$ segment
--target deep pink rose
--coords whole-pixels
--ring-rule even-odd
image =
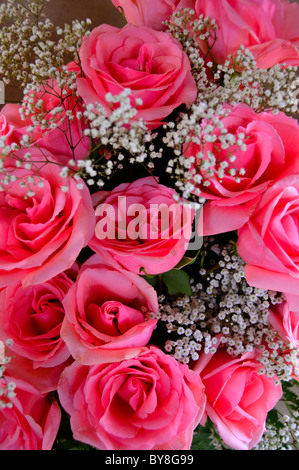
[[[100,192],[93,195],[94,203],[96,207],[96,223],[95,234],[89,244],[94,251],[105,256],[106,252],[113,256],[115,261],[129,270],[136,273],[143,273],[142,269],[149,274],[156,274],[171,270],[182,258],[187,248],[191,235],[194,212],[189,206],[181,204],[174,199],[175,191],[159,183],[152,177],[146,177],[131,183],[125,183],[118,186],[110,192]]]
[[[106,94],[118,95],[125,89],[131,89],[130,97],[133,106],[137,106],[138,111],[134,119],[142,118],[150,129],[159,126],[163,120],[182,104],[191,105],[195,100],[197,93],[197,88],[191,72],[190,63],[180,44],[166,33],[128,24],[121,29],[105,24],[94,29],[89,37],[85,38],[80,50],[80,56],[84,77],[78,76],[77,83],[78,93],[86,104],[100,103],[110,115],[114,105],[106,102]],[[143,104],[136,104],[136,99],[141,99]]]
[[[34,386],[20,379],[16,376],[6,376],[7,380],[15,384],[15,391],[16,395],[12,400],[13,405],[12,408],[0,408],[0,421],[1,425],[0,440],[0,450],[51,450],[59,429],[61,418],[61,410],[56,400],[49,396],[41,394]],[[1,386],[5,385],[2,378],[1,380]]]
[[[149,450],[158,449],[185,450],[190,448],[194,429],[203,415],[205,400],[202,383],[198,375],[194,373],[185,365],[179,364],[176,360],[155,347],[151,347],[138,356],[118,363],[97,365],[91,367],[83,366],[76,362],[64,370],[58,390],[60,402],[71,418],[71,425],[74,438],[103,450]]]
[[[234,54],[238,49],[242,45],[249,49],[257,59],[259,67],[263,68],[284,62],[288,65],[299,65],[299,53],[296,49],[299,45],[299,34],[298,30],[299,14],[299,4],[291,3],[287,0],[197,0],[195,5],[196,17],[202,14],[215,20],[218,28],[216,32],[217,39],[208,56],[218,63],[224,63],[229,54]],[[203,42],[200,46],[206,53],[206,47]],[[290,46],[295,48],[290,55]],[[210,41],[210,47],[214,41],[212,37]],[[278,40],[282,40],[286,42],[282,45]]]
[[[200,195],[207,200],[203,208],[203,227],[204,235],[210,235],[238,229],[244,225],[255,208],[261,195],[269,185],[279,178],[299,172],[299,126],[297,120],[290,118],[281,112],[274,116],[271,112],[256,113],[248,106],[244,104],[239,104],[231,108],[227,117],[220,118],[221,123],[236,142],[241,134],[246,145],[246,150],[235,144],[227,149],[223,149],[221,140],[222,136],[221,129],[216,129],[213,133],[217,137],[215,143],[207,142],[203,146],[195,143],[185,144],[185,157],[194,157],[195,159],[196,178],[203,177],[202,182],[194,183],[201,191]],[[206,176],[206,170],[202,170],[201,163],[196,156],[199,152],[203,152],[204,161],[208,161],[210,152],[215,155],[217,162],[215,167],[216,173],[212,176]],[[217,173],[224,161],[229,166],[220,177]],[[230,155],[235,156],[235,161],[230,162]],[[208,179],[209,185],[205,186],[204,179]],[[235,173],[229,174],[231,168]]]
[[[253,286],[291,294],[298,295],[299,287],[299,175],[293,175],[278,181],[270,187],[264,193],[256,210],[251,216],[249,220],[239,232],[238,241],[238,254],[246,261],[245,274],[248,283]]]
[[[223,350],[219,350],[214,354],[203,354],[193,369],[200,375],[204,386],[207,399],[206,414],[215,425],[221,437],[226,444],[236,450],[250,450],[258,443],[265,429],[265,421],[268,413],[276,404],[282,395],[282,389],[280,383],[276,384],[274,379],[258,373],[262,367],[260,362],[255,357],[255,353],[246,353],[242,357],[234,358]]]
[[[90,194],[86,185],[82,182],[82,190],[77,187],[78,182],[71,178],[67,180],[60,176],[61,167],[51,163],[52,159],[50,154],[46,154],[50,162],[45,165],[43,155],[37,148],[30,149],[32,169],[15,168],[14,173],[16,180],[8,183],[0,194],[0,286],[3,287],[21,281],[24,286],[42,283],[71,267],[82,249],[89,241],[94,231],[95,217]],[[29,189],[33,192],[26,198]],[[33,182],[28,182],[28,177],[32,178]],[[67,191],[62,190],[62,186],[66,186]]]
[[[70,357],[70,353],[60,335],[61,326],[65,315],[62,303],[65,296],[74,282],[77,269],[75,269],[60,274],[49,280],[42,283],[24,288],[20,282],[9,286],[0,292],[0,337],[6,340],[11,339],[13,342],[10,351],[31,360],[34,369],[47,368],[49,375],[56,372],[57,368],[63,369],[66,360]]]
[[[290,343],[294,348],[299,348],[299,308],[297,311],[293,311],[290,307],[289,303],[286,301],[281,304],[272,305],[269,309],[269,321],[272,325],[274,329],[278,332],[281,338],[284,339],[286,343]]]
[[[66,316],[63,321],[61,335],[73,357],[82,363],[89,365],[117,361],[135,356],[146,347],[155,328],[157,321],[152,319],[147,319],[147,315],[158,312],[158,304],[156,291],[144,279],[137,275],[108,262],[99,255],[94,255],[82,265],[77,280],[69,290],[63,301]]]
[[[166,26],[162,24],[173,12],[181,8],[194,8],[195,0],[110,0],[121,12],[122,10],[128,23],[138,26],[144,26],[159,30],[165,30]]]

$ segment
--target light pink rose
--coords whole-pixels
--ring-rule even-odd
[[[89,241],[94,231],[95,217],[90,194],[86,185],[82,182],[82,190],[77,187],[78,182],[71,178],[67,180],[60,176],[61,167],[51,163],[52,159],[50,154],[46,154],[49,161],[46,165],[42,154],[37,148],[30,149],[32,165],[31,170],[22,168],[15,168],[13,173],[17,180],[9,182],[5,187],[5,191],[0,192],[0,288],[21,281],[24,287],[30,285],[42,283],[71,267],[82,249]],[[34,194],[26,198],[29,188]],[[63,185],[67,187],[67,191],[62,190]],[[28,183],[28,177],[34,180]]]
[[[234,358],[223,350],[219,349],[215,354],[203,354],[195,365],[194,369],[200,376],[204,386],[207,399],[206,414],[216,426],[220,436],[226,444],[236,450],[250,450],[258,443],[265,429],[265,421],[268,413],[276,404],[282,395],[281,383],[276,384],[274,379],[258,373],[262,367],[260,362],[255,358],[255,353],[247,353],[240,357]]]
[[[116,96],[126,89],[131,89],[130,99],[133,106],[137,106],[138,111],[133,120],[142,118],[149,128],[158,127],[164,119],[182,104],[189,106],[196,100],[197,88],[191,72],[190,63],[180,44],[166,33],[128,24],[121,29],[105,24],[94,29],[89,37],[85,38],[80,50],[80,56],[84,77],[79,75],[77,81],[78,94],[82,97],[85,104],[90,104],[100,103],[106,110],[108,114],[119,105],[114,105],[106,102],[106,94],[109,92]],[[137,99],[142,100],[142,104],[135,103]]]
[[[0,443],[0,450],[51,450],[59,429],[61,418],[61,411],[57,401],[48,395],[43,395],[33,386],[15,376],[6,376],[7,380],[14,383],[16,387],[15,390],[16,395],[12,400],[13,405],[12,408],[0,408],[0,420],[1,424]]]
[[[176,360],[155,347],[151,347],[138,356],[118,363],[97,365],[91,367],[83,366],[76,362],[64,370],[58,390],[60,401],[63,407],[71,417],[71,425],[74,438],[103,450],[185,450],[191,447],[193,432],[202,416],[205,404],[205,396],[200,378],[185,365],[179,364]]]
[[[21,282],[9,286],[0,292],[0,337],[6,340],[11,339],[13,342],[10,351],[31,360],[33,369],[46,368],[49,375],[56,372],[57,368],[62,369],[71,355],[60,335],[61,326],[65,315],[62,303],[65,296],[74,282],[77,269],[75,269],[57,275],[52,279],[36,285],[23,288]]]
[[[299,65],[299,50],[293,49],[290,59],[290,48],[285,48],[286,45],[298,48],[299,44],[298,24],[299,20],[299,4],[291,3],[287,0],[197,0],[195,6],[196,18],[201,14],[215,20],[218,28],[216,32],[216,42],[209,53],[209,57],[218,63],[224,63],[229,54],[234,54],[238,49],[242,45],[249,49],[258,60],[258,66],[263,68],[277,64],[285,62],[289,65]],[[207,50],[203,41],[200,46],[206,54]],[[214,41],[214,38],[210,38],[210,47]],[[280,42],[275,40],[285,40],[284,46]],[[274,55],[274,46],[276,50],[276,61]],[[271,60],[269,63],[269,55],[271,55]],[[263,60],[262,54],[266,55]],[[268,47],[269,52],[265,54]]]
[[[144,279],[137,275],[108,262],[99,255],[94,255],[82,265],[77,280],[69,290],[63,301],[66,316],[63,321],[61,331],[61,336],[75,360],[88,365],[117,361],[135,356],[146,347],[156,326],[157,320],[147,318],[150,314],[158,312],[158,304],[156,291]]]
[[[110,192],[100,192],[93,195],[94,203],[96,207],[96,223],[95,234],[89,244],[94,251],[105,256],[107,252],[121,265],[132,272],[144,274],[143,269],[148,274],[157,274],[171,270],[182,258],[186,250],[191,236],[194,211],[189,206],[180,204],[174,200],[175,191],[159,183],[152,177],[144,177],[132,183],[125,183],[118,186]]]
[[[264,193],[258,206],[248,221],[238,233],[238,254],[246,261],[245,272],[247,281],[251,286],[282,292],[287,294],[298,295],[299,287],[299,183],[299,175],[293,175],[278,181],[270,187]]]
[[[273,327],[279,334],[282,339],[287,343],[290,343],[294,348],[299,348],[299,309],[296,311],[291,310],[289,303],[286,301],[281,304],[271,305],[269,309],[269,321]]]
[[[114,5],[121,11],[123,12],[128,23],[138,26],[144,26],[159,30],[165,30],[166,26],[162,24],[173,12],[181,8],[194,8],[195,0],[111,0]]]
[[[216,128],[214,135],[218,137],[214,143],[206,142],[203,146],[195,143],[185,144],[184,157],[195,157],[195,163],[196,175],[203,178],[202,183],[195,183],[196,187],[200,189],[202,195],[207,201],[203,208],[203,227],[204,235],[210,235],[238,229],[244,225],[255,208],[262,193],[277,179],[299,172],[299,126],[297,120],[290,118],[281,112],[274,116],[271,112],[256,113],[248,106],[244,104],[239,104],[231,108],[227,117],[219,118],[222,124],[237,142],[242,133],[247,150],[242,150],[237,144],[227,149],[222,149],[221,137],[221,130]],[[206,177],[206,171],[202,169],[196,156],[199,152],[203,152],[205,161],[209,159],[208,152],[212,152],[220,162],[227,162],[228,168],[220,178],[217,174],[220,164],[216,164],[216,175],[210,176]],[[230,154],[236,157],[234,162],[230,162]],[[205,176],[209,181],[209,186],[204,185]],[[234,170],[235,174],[229,174],[230,167]],[[244,175],[242,169],[246,170]],[[238,183],[236,177],[240,178]]]

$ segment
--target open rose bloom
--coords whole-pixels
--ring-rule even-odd
[[[38,163],[29,170],[22,168],[15,168],[14,173],[16,180],[10,182],[5,191],[0,193],[0,220],[1,234],[0,263],[0,287],[20,281],[24,286],[35,284],[46,281],[72,266],[83,247],[86,246],[93,234],[95,220],[91,197],[87,187],[83,182],[83,190],[78,190],[76,181],[72,179],[66,182],[68,191],[63,191],[59,167],[52,163],[42,165],[44,160],[43,153],[36,148],[31,150],[32,156]],[[47,154],[49,161],[53,161],[51,154]],[[33,180],[27,188],[28,178]],[[25,196],[29,193],[32,197]],[[38,168],[38,177],[36,174]]]
[[[122,266],[131,271],[137,273],[157,274],[171,270],[182,258],[187,249],[192,232],[192,225],[195,212],[189,204],[181,204],[173,198],[176,194],[174,190],[158,183],[153,177],[146,177],[129,184],[121,184],[109,192],[99,192],[92,196],[96,207],[96,222],[95,233],[89,244],[94,251],[104,256],[106,253]]]
[[[8,379],[14,383],[16,396],[12,400],[12,408],[5,407],[0,410],[1,433],[0,434],[0,450],[40,450],[51,450],[57,435],[61,420],[61,411],[57,401],[51,397],[40,393],[34,386],[14,376],[9,376]],[[3,386],[2,380],[0,380],[1,386]]]
[[[196,0],[194,8],[196,17],[202,14],[214,19],[218,28],[216,33],[217,39],[208,55],[218,63],[224,63],[228,56],[234,54],[242,44],[249,49],[256,60],[258,68],[266,68],[281,63],[288,65],[299,65],[299,54],[298,50],[299,40],[298,26],[299,14],[299,7],[297,3],[291,3],[287,0]],[[214,42],[211,38],[210,45]]]
[[[143,279],[137,275],[108,262],[99,255],[95,255],[82,265],[77,280],[69,290],[63,301],[65,316],[62,324],[61,335],[73,357],[78,361],[84,364],[90,365],[116,361],[132,357],[141,352],[149,342],[157,322],[153,319],[148,319],[147,316],[157,312],[158,308],[157,294],[153,288]]]
[[[191,142],[186,144],[184,154],[186,158],[195,158],[194,168],[195,174],[202,177],[202,182],[195,185],[200,189],[202,195],[207,201],[203,208],[203,235],[212,235],[242,228],[256,207],[263,192],[276,180],[299,172],[299,129],[298,122],[282,113],[274,115],[270,112],[255,113],[248,105],[239,104],[229,109],[228,115],[220,118],[220,122],[231,136],[235,143],[227,149],[223,147],[221,139],[221,129],[215,129],[215,139],[213,143],[208,142],[203,145]],[[196,157],[199,152],[203,152],[203,161],[208,161],[209,153],[217,155],[220,162],[226,163],[228,168],[232,168],[234,172],[226,171],[220,179],[216,173],[214,177],[209,177],[209,185],[205,186],[204,179],[205,173],[202,169],[202,163],[198,163]],[[245,145],[245,149],[237,145],[240,135]],[[233,154],[234,160],[229,160]]]
[[[245,271],[247,280],[250,285],[267,289],[282,291],[288,294],[298,295],[299,281],[299,266],[298,262],[299,244],[299,226],[298,222],[299,212],[299,176],[295,175],[279,180],[264,193],[259,204],[249,220],[239,232],[238,251],[246,263]]]
[[[203,414],[205,403],[204,389],[200,378],[187,367],[180,364],[157,348],[152,347],[137,356],[118,363],[97,365],[89,367],[76,363],[65,369],[58,388],[59,397],[64,407],[71,416],[71,424],[74,437],[99,449],[108,450],[182,450],[190,448],[193,431]]]
[[[117,95],[126,89],[131,89],[130,99],[137,110],[134,120],[142,119],[149,128],[154,128],[160,125],[166,117],[182,104],[189,106],[193,103],[196,97],[196,84],[192,75],[189,59],[178,42],[172,39],[168,34],[143,27],[139,27],[129,24],[120,29],[107,25],[102,25],[92,31],[91,35],[85,39],[80,50],[80,56],[84,77],[78,74],[77,85],[79,95],[86,105],[99,103],[111,114],[111,110],[106,100],[106,92]]]
[[[233,358],[223,351],[219,350],[213,355],[202,354],[193,370],[197,372],[203,381],[207,398],[206,415],[213,421],[220,435],[226,444],[237,450],[250,450],[258,443],[265,429],[265,422],[267,414],[276,404],[282,395],[281,384],[275,384],[275,379],[260,375],[261,363],[256,360],[255,353],[248,353],[239,358]]]

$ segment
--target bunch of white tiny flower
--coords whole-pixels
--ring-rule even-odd
[[[295,378],[299,378],[299,349],[292,344],[287,342],[281,338],[273,328],[265,335],[263,343],[260,347],[261,355],[259,359],[262,365],[260,372],[261,374],[265,374],[271,377],[275,375],[281,380],[288,382]]]
[[[4,373],[5,373],[5,366],[10,362],[11,358],[7,353],[9,346],[11,346],[12,342],[11,340],[7,340],[5,345],[0,339],[0,408],[11,408],[13,405],[11,400],[16,396],[15,390],[15,386],[14,382],[8,380]]]
[[[253,450],[299,450],[299,413],[294,410],[291,417],[289,414],[284,414],[280,419],[279,425],[270,423],[266,425],[266,429],[259,443],[255,446]]]
[[[26,0],[22,2],[15,0],[8,0],[0,6],[0,78],[6,84],[18,85],[22,89],[31,83],[40,83],[50,77],[53,69],[61,67],[68,60],[75,60],[84,35],[89,34],[88,27],[90,20],[80,22],[76,20],[70,25],[66,25],[64,29],[55,26],[43,13],[46,3],[50,0]],[[54,39],[56,33],[62,37],[58,41]]]
[[[189,58],[193,77],[197,84],[199,90],[201,90],[204,83],[208,84],[208,81],[204,65],[205,65],[205,59],[198,46],[199,42],[202,48],[208,52],[211,48],[217,39],[216,35],[217,27],[214,20],[209,17],[204,17],[204,15],[200,15],[199,19],[194,19],[194,10],[188,8],[184,9],[182,8],[173,13],[167,20],[163,22],[167,28],[167,32],[171,34],[175,39],[179,41],[182,45]],[[212,38],[212,44],[210,45],[211,40]]]
[[[197,360],[199,351],[207,353],[215,351],[215,345],[217,341],[231,356],[239,356],[256,348],[260,348],[265,338],[270,335],[272,329],[268,322],[269,308],[271,304],[283,301],[283,296],[278,293],[251,287],[246,283],[244,269],[244,262],[238,255],[234,253],[233,246],[229,244],[222,249],[217,243],[206,240],[202,249],[215,254],[217,261],[211,260],[208,267],[200,269],[201,282],[191,284],[192,295],[167,299],[164,295],[159,297],[160,310],[156,317],[165,325],[170,337],[164,345],[165,350],[178,360],[187,363],[191,360]],[[267,373],[271,374],[270,368]]]
[[[173,150],[174,158],[170,158],[166,170],[175,180],[176,187],[187,198],[194,194],[200,198],[200,191],[197,187],[198,184],[209,185],[209,179],[217,177],[220,181],[227,173],[235,177],[236,182],[240,182],[240,176],[246,173],[244,168],[237,170],[233,163],[236,159],[235,151],[238,147],[246,151],[246,141],[245,136],[232,136],[224,127],[220,119],[230,111],[226,108],[222,108],[224,104],[233,106],[239,103],[245,103],[257,112],[270,109],[274,114],[282,110],[291,116],[295,116],[298,110],[298,96],[299,81],[296,77],[298,71],[297,67],[284,67],[277,65],[266,70],[257,68],[255,60],[250,51],[241,46],[234,56],[229,56],[226,62],[222,65],[218,65],[202,57],[198,45],[205,43],[204,49],[209,52],[208,40],[212,31],[212,36],[215,41],[217,28],[214,21],[209,18],[200,17],[197,21],[192,21],[193,10],[187,9],[182,9],[171,17],[166,23],[171,34],[180,41],[191,62],[193,75],[197,82],[198,92],[196,102],[188,109],[181,113],[177,120],[164,125],[165,134],[163,138],[166,154],[168,146]],[[211,152],[204,156],[205,144],[213,142],[220,145],[222,149],[227,149],[228,159],[219,163],[217,156]],[[185,158],[186,142],[201,144],[202,150],[199,154],[190,158]]]
[[[90,104],[85,107],[84,117],[87,119],[87,127],[84,132],[85,136],[89,136],[95,144],[91,151],[94,156],[93,165],[99,176],[97,183],[100,187],[104,184],[103,179],[108,177],[112,174],[114,169],[122,169],[122,164],[126,154],[130,164],[140,163],[146,165],[149,171],[153,168],[152,159],[161,157],[161,149],[157,151],[151,143],[157,134],[149,132],[146,125],[141,119],[135,120],[138,106],[142,104],[140,100],[136,99],[136,107],[133,106],[130,98],[131,89],[125,89],[118,95],[114,95],[107,93],[106,98],[107,106],[111,109],[108,111],[104,106],[99,103]]]

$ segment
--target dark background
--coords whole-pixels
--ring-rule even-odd
[[[66,23],[69,23],[73,20],[83,20],[90,18],[93,22],[90,28],[95,27],[103,23],[105,23],[120,27],[125,24],[125,20],[110,0],[50,0],[50,1],[45,10],[46,16],[56,25],[62,26]]]

